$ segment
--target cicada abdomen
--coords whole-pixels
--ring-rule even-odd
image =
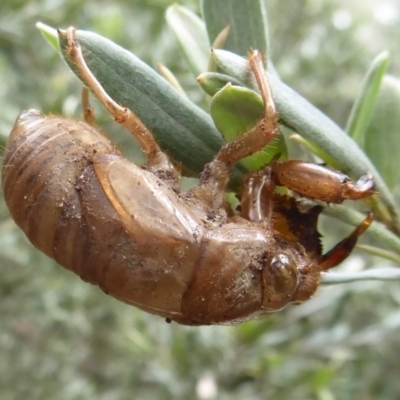
[[[198,257],[198,244],[190,230],[199,224],[192,212],[170,187],[150,172],[146,171],[124,159],[116,148],[97,130],[84,122],[52,116],[44,116],[33,109],[22,113],[15,123],[5,150],[2,174],[4,196],[12,217],[34,246],[64,267],[73,271],[84,280],[97,285],[104,291],[114,297],[152,313],[168,317],[181,314],[181,297],[192,275],[194,259]]]
[[[2,174],[4,196],[10,212],[15,222],[25,233],[33,245],[60,264],[80,275],[83,279],[98,284],[98,276],[103,253],[107,247],[98,237],[106,227],[108,234],[114,230],[122,230],[118,217],[98,183],[93,170],[93,157],[98,154],[120,154],[107,139],[95,129],[83,122],[51,116],[44,116],[33,109],[22,113],[15,123],[5,150]],[[94,227],[89,224],[94,221],[91,214],[102,214],[104,219],[98,219]],[[85,268],[94,264],[88,259],[96,254],[95,268]],[[98,226],[99,222],[107,220],[107,227]],[[107,235],[111,239],[114,235]]]

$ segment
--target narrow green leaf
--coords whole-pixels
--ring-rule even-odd
[[[308,140],[314,142],[324,151],[336,159],[340,164],[345,172],[357,178],[369,171],[374,176],[376,188],[380,195],[378,200],[383,202],[390,211],[396,230],[400,232],[399,212],[398,207],[389,189],[375,167],[364,153],[350,137],[336,124],[319,110],[293,90],[286,85],[277,77],[267,72],[268,79],[270,84],[276,106],[281,118],[285,124]],[[214,50],[213,55],[218,65],[227,73],[254,90],[258,90],[255,80],[249,77],[247,60],[224,50]]]
[[[258,94],[251,90],[243,87],[233,86],[229,83],[213,97],[210,107],[211,115],[215,124],[227,142],[230,141],[252,128],[262,119],[264,112],[264,106],[261,98]],[[244,166],[250,170],[256,170],[272,160],[278,154],[286,154],[283,136],[279,135],[277,140],[275,140],[261,151],[240,161]]]
[[[211,44],[213,48],[224,48],[226,41],[229,35],[230,30],[230,26],[228,24],[217,36]]]
[[[361,281],[368,280],[389,281],[398,280],[400,279],[400,268],[377,268],[375,269],[367,270],[359,272],[353,273],[345,273],[331,272],[323,274],[321,278],[321,284],[328,285],[348,283]]]
[[[400,183],[400,170],[397,158],[400,152],[400,79],[395,77],[386,75],[383,79],[380,91],[370,123],[366,130],[365,137],[365,151],[384,179],[389,188],[392,190]]]
[[[44,38],[57,52],[61,54],[58,37],[57,30],[41,22],[37,22],[36,24],[36,28],[39,29],[39,30]]]
[[[373,239],[375,244],[379,243],[386,248],[400,255],[400,238],[392,232],[388,230],[386,226],[380,222],[374,221],[368,229],[365,234]],[[332,204],[324,209],[324,213],[329,216],[332,216],[348,224],[355,226],[362,222],[366,215],[342,205]]]
[[[381,52],[373,61],[363,81],[361,90],[358,97],[354,103],[345,130],[357,143],[363,146],[364,142],[364,136],[377,100],[379,91],[383,77],[387,68],[389,56],[388,52]]]
[[[229,83],[235,86],[242,86],[242,84],[237,80],[227,75],[215,72],[207,72],[199,75],[197,80],[201,87],[205,92],[211,96],[213,96],[227,84]]]
[[[229,25],[230,29],[224,48],[240,55],[246,55],[252,47],[268,54],[269,46],[269,39],[267,15],[266,2],[262,0],[202,0],[202,4],[203,16],[205,21],[210,42],[212,43],[222,30]]]
[[[166,18],[168,24],[175,34],[182,50],[192,70],[196,76],[207,70],[210,57],[210,47],[204,22],[187,8],[174,4],[167,9]]]
[[[179,82],[177,78],[170,69],[163,64],[158,62],[157,67],[157,68],[163,78],[167,80],[167,82],[169,82],[171,86],[175,88],[182,96],[187,97],[186,93]]]
[[[315,143],[307,140],[303,137],[297,134],[292,134],[289,138],[301,144],[305,147],[312,153],[313,153],[318,157],[326,164],[332,167],[332,168],[340,170],[342,166],[330,155],[317,146]]]
[[[400,255],[397,253],[383,249],[379,247],[367,245],[365,245],[359,244],[361,245],[357,245],[357,249],[361,250],[365,252],[374,256],[377,256],[392,261],[398,265],[399,267],[400,265]]]
[[[205,164],[211,161],[224,142],[209,115],[181,95],[152,69],[131,53],[110,41],[94,33],[85,31],[77,31],[77,37],[82,48],[85,59],[92,72],[110,96],[120,104],[134,111],[146,126],[152,131],[161,147],[177,161],[182,163],[188,170],[196,174],[202,171]],[[63,54],[68,62],[65,52],[66,41],[64,32],[60,32],[60,45],[63,50]],[[241,176],[237,167],[233,172],[238,180]],[[75,71],[74,65],[69,63],[70,68]]]
[[[224,48],[224,46],[229,35],[230,28],[229,24],[220,32],[211,44],[212,48]],[[211,56],[209,59],[208,69],[207,70],[211,72],[211,71],[215,71],[217,70],[217,66],[213,58]]]

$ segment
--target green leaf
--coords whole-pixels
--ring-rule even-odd
[[[380,92],[377,101],[374,112],[371,117],[371,121],[365,133],[365,151],[384,179],[389,188],[392,190],[400,183],[400,170],[397,158],[400,152],[400,79],[395,77],[386,75],[383,79]]]
[[[196,76],[207,70],[210,57],[210,47],[204,22],[192,12],[184,7],[174,4],[167,9],[166,18],[168,24],[175,34],[182,50],[192,70]]]
[[[229,83],[235,86],[242,86],[242,84],[237,80],[227,75],[215,72],[207,72],[199,75],[197,80],[201,87],[205,92],[211,96],[213,96],[227,84]]]
[[[262,120],[264,109],[263,102],[261,96],[249,89],[244,87],[235,87],[229,83],[213,97],[210,107],[211,115],[217,128],[222,134],[226,141],[231,141],[241,134],[254,127],[258,121]]]
[[[386,250],[379,247],[367,245],[358,244],[357,249],[361,250],[369,254],[383,258],[385,258],[388,260],[392,261],[399,266],[400,266],[400,256],[399,254],[392,251]]]
[[[58,37],[57,30],[41,22],[37,22],[36,24],[36,28],[38,28],[42,35],[45,39],[57,52],[61,54]]]
[[[152,69],[131,53],[110,41],[94,33],[85,31],[77,31],[77,37],[82,48],[86,62],[94,75],[106,91],[116,102],[134,111],[155,136],[160,146],[177,161],[183,164],[187,170],[195,174],[200,173],[206,163],[210,162],[224,143],[210,116],[191,102],[182,96]],[[63,30],[60,34],[60,45],[63,50],[63,55],[70,67],[75,72],[74,65],[69,62],[65,53],[66,39]],[[238,167],[233,170],[236,182],[241,179],[242,175]]]
[[[297,134],[292,134],[291,136],[290,134],[290,139],[295,141],[299,143],[309,150],[310,152],[314,154],[318,157],[326,164],[335,169],[339,170],[341,169],[341,165],[329,154],[324,151],[320,148],[313,142],[307,140],[303,137]]]
[[[264,113],[264,106],[261,97],[253,91],[243,87],[233,86],[229,83],[213,97],[210,107],[211,115],[217,128],[222,134],[226,141],[231,141],[255,126],[262,118]],[[250,170],[256,170],[272,160],[278,154],[286,154],[285,144],[282,135],[279,135],[277,139],[267,146],[261,151],[240,161],[244,166]]]
[[[162,77],[183,96],[188,97],[186,93],[179,82],[177,78],[170,69],[163,64],[158,62],[157,67],[157,68]]]
[[[267,72],[268,78],[277,110],[285,124],[308,140],[316,143],[321,149],[335,158],[340,164],[345,172],[357,178],[369,171],[374,176],[376,189],[380,195],[379,199],[389,210],[397,231],[400,231],[399,210],[390,190],[375,167],[368,158],[352,139],[336,124],[319,110],[273,75]],[[217,64],[227,73],[246,85],[256,90],[258,89],[255,81],[249,78],[247,60],[224,50],[214,50],[213,54]]]
[[[373,239],[373,244],[379,243],[386,248],[400,255],[400,238],[392,232],[388,230],[386,226],[378,221],[374,221],[368,229],[365,234]],[[362,222],[366,215],[357,211],[338,204],[331,204],[330,206],[325,208],[324,213],[329,216],[332,216],[351,225],[356,226]]]
[[[352,273],[331,272],[323,274],[321,278],[321,284],[326,285],[330,285],[348,283],[361,281],[368,280],[389,281],[400,280],[400,268],[391,268],[379,268]]]
[[[387,68],[389,55],[388,52],[382,52],[373,61],[363,81],[361,90],[358,97],[355,102],[350,113],[349,119],[345,130],[356,142],[363,146],[364,142],[364,136],[376,103],[383,76]]]
[[[202,0],[202,4],[203,16],[205,21],[210,42],[212,43],[218,35],[225,27],[229,25],[230,29],[224,48],[240,55],[246,55],[252,47],[268,54],[269,48],[269,39],[267,15],[266,2],[262,0]]]

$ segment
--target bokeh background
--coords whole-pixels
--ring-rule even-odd
[[[400,399],[400,293],[398,283],[363,282],[321,288],[316,298],[301,306],[289,308],[263,321],[253,321],[237,327],[213,327],[191,328],[178,326],[120,303],[81,281],[33,249],[13,223],[1,198],[0,208],[0,400],[37,399],[212,399]],[[178,46],[165,21],[164,14],[171,1],[163,0],[110,1],[46,0],[3,0],[0,5],[0,140],[2,147],[20,110],[31,108],[53,113],[79,117],[81,85],[34,27],[37,20],[62,29],[72,25],[100,33],[132,51],[152,66],[161,61],[174,71],[193,100],[205,107],[204,97],[178,51]],[[343,126],[369,64],[376,55],[385,49],[391,53],[390,73],[400,76],[400,1],[344,0],[304,0],[290,3],[277,0],[266,0],[268,7],[273,61],[282,79]],[[112,122],[100,107],[96,107],[97,121],[123,147],[132,148],[130,136]],[[378,260],[357,253],[341,268],[349,270],[380,264]],[[197,0],[181,0],[180,4],[198,13],[200,8]],[[349,228],[337,226],[328,241],[343,236]]]

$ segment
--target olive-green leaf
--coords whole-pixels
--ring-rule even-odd
[[[233,86],[228,83],[225,87],[218,92],[213,98],[210,107],[211,115],[215,124],[227,142],[230,141],[252,128],[262,119],[264,112],[264,106],[260,95],[247,88],[238,86]],[[256,170],[272,160],[277,154],[281,155],[286,153],[284,143],[283,136],[279,135],[277,139],[272,142],[261,151],[240,161],[244,166],[250,170]]]
[[[229,83],[235,86],[243,86],[238,80],[227,75],[215,72],[205,72],[198,76],[197,80],[201,87],[205,92],[211,96],[213,96],[227,84]]]
[[[380,91],[370,123],[365,134],[365,151],[384,179],[389,188],[392,190],[400,183],[400,170],[397,157],[400,155],[400,79],[396,77],[386,75],[383,79]]]
[[[240,55],[246,55],[252,47],[268,54],[269,46],[269,40],[267,14],[266,4],[265,0],[202,0],[202,8],[208,34],[211,44],[225,27],[229,25],[230,29],[228,37],[225,43],[224,48]]]
[[[38,28],[45,40],[59,53],[61,53],[57,32],[57,30],[41,22],[37,22],[36,24],[36,28]]]
[[[334,169],[340,170],[341,166],[331,155],[324,151],[315,144],[315,143],[305,139],[304,137],[296,133],[291,135],[290,134],[290,139],[299,143],[310,151],[310,152],[314,154],[319,158],[327,165],[328,165]]]
[[[375,220],[368,229],[365,234],[369,237],[373,239],[373,243],[375,244],[379,243],[386,248],[400,255],[400,238],[395,234],[387,229],[385,225]],[[365,214],[361,213],[357,210],[351,209],[340,204],[332,204],[324,209],[324,214],[337,218],[346,223],[355,226],[361,223],[365,217]]]
[[[204,22],[192,12],[186,8],[178,5],[179,4],[174,4],[168,8],[166,14],[166,19],[170,27],[175,34],[179,44],[192,70],[196,76],[207,70],[210,57],[210,47]]]
[[[210,161],[224,143],[210,116],[191,102],[182,96],[151,68],[131,53],[105,38],[91,32],[83,31],[76,31],[77,37],[82,48],[86,62],[94,75],[109,95],[120,104],[134,111],[146,126],[152,131],[161,147],[177,161],[182,163],[186,169],[196,174],[202,171],[204,165]],[[72,70],[76,73],[74,65],[69,62],[65,50],[66,45],[65,32],[60,32],[60,45],[64,57]],[[236,175],[237,179],[241,174],[236,167]]]
[[[364,136],[369,123],[378,97],[379,91],[383,77],[387,68],[389,56],[387,52],[383,52],[374,59],[362,83],[362,87],[350,113],[349,119],[345,130],[356,142],[362,146],[364,145]]]
[[[352,273],[329,272],[329,274],[324,274],[321,278],[321,284],[328,285],[341,284],[346,283],[357,282],[365,280],[392,281],[396,280],[400,280],[400,272],[399,268],[389,267],[385,268],[379,268]]]
[[[211,115],[217,128],[222,134],[226,141],[230,141],[234,139],[239,135],[254,127],[256,123],[262,119],[264,110],[263,102],[260,95],[250,89],[243,87],[236,87],[228,83],[214,96],[211,102],[210,109]]]

